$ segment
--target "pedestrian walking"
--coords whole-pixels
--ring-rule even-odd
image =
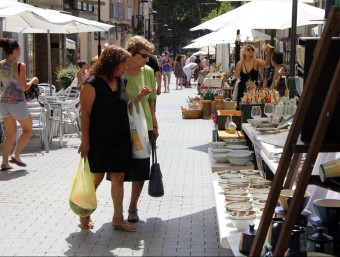
[[[26,66],[24,62],[18,63],[21,53],[21,48],[16,39],[2,38],[0,40],[0,45],[6,55],[6,59],[0,61],[0,77],[2,90],[0,101],[0,114],[3,118],[4,126],[6,130],[6,136],[3,145],[1,171],[6,171],[13,168],[9,163],[13,163],[19,166],[25,167],[26,163],[21,160],[20,155],[30,138],[32,131],[32,119],[26,101],[24,93],[26,91],[34,84],[38,84],[39,82],[38,77],[33,77],[28,83],[26,77]],[[17,142],[9,161],[10,153],[14,143],[17,132],[17,123],[18,121],[22,129],[22,132]]]
[[[144,38],[140,36],[134,36],[129,39],[127,43],[127,50],[132,54],[132,61],[128,62],[127,70],[124,76],[127,80],[127,87],[126,87],[128,99],[133,100],[135,104],[140,102],[144,111],[147,123],[147,126],[150,142],[157,139],[158,135],[158,125],[155,112],[154,101],[156,97],[155,79],[154,72],[150,67],[146,65],[152,50],[152,44]],[[138,209],[138,201],[145,181],[149,180],[150,166],[150,157],[143,159],[132,159],[132,167],[126,175],[125,181],[132,181],[131,201],[130,202],[128,212],[128,222],[139,222]],[[141,98],[140,91],[148,93]]]
[[[82,136],[81,144],[77,152],[83,157],[88,157],[90,167],[95,179],[95,188],[97,189],[104,177],[105,173],[109,173],[111,180],[111,196],[113,201],[114,211],[114,215],[112,221],[112,225],[115,229],[128,232],[136,232],[136,227],[124,222],[123,212],[124,178],[130,164],[132,155],[132,149],[125,91],[126,79],[122,78],[126,70],[127,63],[131,58],[130,53],[121,47],[110,45],[104,49],[98,60],[90,69],[90,76],[85,82],[80,94],[80,101],[82,108],[81,122]],[[92,229],[94,225],[89,215],[86,217],[80,217],[80,226],[85,229]]]

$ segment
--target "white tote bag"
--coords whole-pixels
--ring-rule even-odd
[[[129,102],[128,106],[132,105],[132,111],[131,115],[128,107],[128,115],[129,119],[130,129],[132,144],[132,158],[140,159],[149,158],[151,153],[151,148],[148,135],[147,123],[144,111],[142,106],[140,102],[138,104],[139,112],[137,112],[136,107],[133,102]]]
[[[237,99],[239,89],[239,85],[240,79],[237,79],[237,80],[234,87],[232,98],[233,101],[239,101],[239,99]]]

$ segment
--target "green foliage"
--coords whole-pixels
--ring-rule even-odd
[[[190,29],[202,23],[203,22],[202,17],[206,20],[213,18],[232,9],[231,5],[227,2],[216,2],[212,0],[185,0],[187,1],[179,0],[153,0],[153,9],[157,11],[157,13],[154,17],[155,26],[154,28],[156,34],[153,39],[152,42],[156,44],[156,53],[159,53],[163,51],[165,47],[170,47],[170,54],[176,55],[182,51],[182,47],[186,46],[190,41],[192,39],[202,36],[208,32],[206,31],[190,31]],[[165,34],[163,26],[166,23],[171,30],[171,34]]]
[[[231,6],[229,2],[223,2],[218,8],[214,9],[206,16],[201,19],[201,21],[202,23],[214,18],[220,15],[228,12],[235,8]],[[218,13],[217,11],[218,9]]]
[[[73,65],[72,65],[65,68],[62,68],[57,71],[57,81],[59,85],[62,89],[64,89],[71,85],[72,82],[76,75],[77,71],[78,71],[77,66]]]

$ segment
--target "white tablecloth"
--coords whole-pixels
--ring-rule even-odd
[[[222,87],[223,83],[223,79],[217,79],[205,78],[203,82],[203,86],[208,87]]]

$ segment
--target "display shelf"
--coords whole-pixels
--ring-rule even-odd
[[[209,157],[211,165],[211,168],[212,172],[215,172],[227,170],[233,170],[250,169],[254,169],[254,165],[253,162],[249,161],[246,165],[242,166],[235,166],[228,162],[229,163],[220,163],[216,162],[212,156],[212,152],[210,147],[209,146],[208,151]]]

